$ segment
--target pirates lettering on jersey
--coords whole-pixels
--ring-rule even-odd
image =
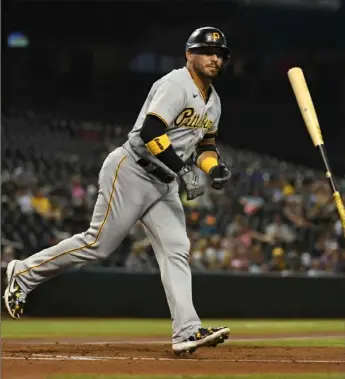
[[[174,124],[177,126],[184,126],[192,128],[199,129],[209,130],[213,125],[213,121],[209,119],[206,112],[204,116],[202,116],[195,112],[194,108],[190,107],[185,109],[175,118]]]

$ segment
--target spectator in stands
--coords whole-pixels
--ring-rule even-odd
[[[337,250],[336,255],[337,253],[337,258],[336,262],[334,266],[334,272],[338,273],[339,274],[345,274],[345,245],[343,241],[342,240],[341,246]]]
[[[2,183],[6,183],[10,181],[11,180],[11,176],[9,170],[5,169],[2,169],[1,171],[1,175]]]
[[[206,249],[204,253],[204,258],[206,265],[208,269],[218,269],[222,267],[223,263],[223,255],[224,253],[221,247],[221,243],[222,239],[220,234],[214,234],[210,237],[208,246]]]
[[[20,209],[23,214],[28,214],[32,213],[34,209],[33,207],[32,196],[31,192],[29,188],[19,188],[17,192],[16,197],[16,201]]]
[[[71,184],[71,189],[72,203],[74,207],[80,207],[84,205],[86,197],[85,189],[83,188],[79,175],[75,175],[72,179]]]
[[[89,210],[93,210],[96,200],[98,192],[98,189],[95,184],[91,183],[89,183],[86,188],[85,199],[86,205]]]
[[[244,196],[239,199],[240,204],[244,205],[243,206],[243,210],[246,215],[251,216],[255,215],[262,207],[264,204],[264,200],[262,196],[260,194],[258,190],[252,191],[252,195]]]
[[[46,218],[52,221],[54,225],[61,225],[61,223],[63,219],[63,210],[57,198],[52,197],[50,201],[51,206],[50,207],[50,211],[46,213]]]
[[[311,264],[310,268],[307,273],[307,275],[312,277],[317,276],[324,275],[324,271],[321,264],[320,260],[316,258],[315,258],[311,260]]]
[[[306,218],[306,213],[304,203],[302,197],[298,195],[294,195],[289,197],[285,202],[283,209],[283,214],[286,219],[294,226],[301,228],[307,228],[312,226],[311,222]]]
[[[36,188],[34,191],[31,201],[32,206],[35,212],[39,213],[42,217],[49,217],[50,215],[51,207],[51,203],[48,197],[44,196],[43,192],[41,188]]]
[[[311,197],[312,203],[310,208],[309,208],[307,216],[310,221],[311,219],[313,223],[318,225],[334,221],[334,213],[336,208],[334,203],[330,189],[327,183],[323,181],[317,181],[312,185],[311,192]]]
[[[252,248],[249,254],[249,263],[248,272],[256,274],[263,273],[268,271],[268,266],[265,262],[264,251],[263,253],[262,244],[260,243],[256,243]]]
[[[200,222],[200,226],[199,231],[201,236],[205,237],[209,237],[216,233],[217,233],[217,218],[212,214],[207,213],[201,220]]]
[[[336,240],[332,235],[331,231],[329,230],[324,230],[317,238],[312,246],[312,248],[311,253],[313,257],[318,258],[329,255],[338,248],[338,244]]]
[[[233,244],[240,244],[244,245],[249,249],[252,245],[254,240],[271,243],[274,241],[270,236],[254,230],[249,226],[249,220],[247,216],[241,215],[236,215],[235,221],[228,226],[226,230],[226,234],[231,239]]]
[[[197,209],[193,209],[186,214],[186,222],[189,230],[196,231],[198,231],[200,226],[201,214]]]
[[[228,238],[233,238],[236,236],[243,230],[245,222],[244,220],[244,216],[239,214],[236,214],[234,217],[233,221],[226,227],[225,233]]]
[[[208,246],[208,241],[206,238],[202,238],[197,241],[190,254],[190,261],[191,267],[192,269],[203,270],[207,270],[207,267],[205,259],[205,252]]]
[[[296,248],[292,248],[294,249],[289,250],[286,257],[286,260],[289,273],[300,272],[302,268],[302,264],[301,257]]]
[[[249,258],[249,249],[243,244],[235,244],[234,246],[233,244],[232,256],[230,260],[230,269],[233,271],[248,271],[250,263]]]
[[[214,211],[215,207],[214,200],[212,192],[218,192],[220,191],[216,191],[211,188],[207,186],[206,186],[204,195],[198,198],[198,209],[210,212]]]
[[[279,272],[283,271],[287,269],[287,265],[285,257],[285,251],[283,248],[279,247],[275,247],[272,251],[272,258],[268,265],[269,269],[269,271],[279,271]]]
[[[219,269],[228,269],[229,267],[233,252],[232,251],[232,246],[231,242],[228,238],[224,237],[223,237],[220,242],[220,247],[218,250]]]
[[[307,271],[310,270],[310,269],[312,265],[312,259],[311,254],[307,251],[305,251],[300,254],[301,260],[301,271],[305,272],[309,272]]]
[[[270,241],[272,241],[277,244],[287,244],[291,243],[296,240],[296,235],[294,231],[290,226],[285,223],[283,223],[280,214],[276,213],[273,217],[273,222],[268,225],[265,230],[265,232],[268,237]]]
[[[282,202],[283,201],[285,197],[284,192],[284,185],[286,184],[286,180],[282,176],[278,177],[274,175],[270,178],[269,188],[270,190],[270,194],[273,202],[278,203]],[[267,192],[267,187],[266,190]]]
[[[341,221],[337,219],[333,226],[334,233],[337,238],[342,238],[344,233]],[[345,203],[345,198],[343,199],[344,203]]]
[[[2,248],[1,261],[1,266],[2,268],[6,268],[9,262],[16,258],[15,254],[15,250],[13,246],[12,245],[8,245]]]
[[[283,177],[282,177],[281,181],[282,193],[284,197],[288,197],[294,195],[295,193],[295,188],[291,180],[290,182],[287,178]]]

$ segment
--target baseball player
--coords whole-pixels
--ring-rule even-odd
[[[224,34],[218,29],[211,27],[204,27],[194,31],[188,39],[185,50],[186,63],[185,67],[173,70],[154,83],[140,112],[133,128],[129,133],[127,141],[108,155],[103,164],[99,174],[99,193],[88,230],[60,242],[23,260],[15,260],[8,263],[7,276],[8,285],[4,294],[5,303],[10,316],[16,319],[21,317],[27,296],[36,286],[69,268],[79,266],[95,260],[105,258],[117,248],[137,221],[141,221],[149,238],[159,265],[162,280],[173,324],[172,349],[176,354],[191,353],[201,346],[215,346],[228,338],[230,330],[226,327],[203,327],[193,305],[189,259],[190,243],[186,233],[185,216],[179,195],[179,183],[183,186],[189,200],[194,199],[204,193],[204,183],[196,170],[201,170],[208,175],[213,188],[221,189],[230,177],[230,172],[221,161],[215,145],[215,139],[221,114],[220,100],[211,81],[222,71],[229,60],[229,51]],[[194,164],[188,164],[192,157]]]

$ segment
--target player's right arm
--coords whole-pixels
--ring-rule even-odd
[[[184,109],[186,101],[186,92],[180,84],[168,80],[161,85],[156,91],[148,109],[147,114],[140,132],[140,136],[144,142],[147,149],[158,159],[169,168],[176,173],[180,172],[185,165],[184,161],[176,153],[166,132],[168,127],[180,112]]]
[[[211,129],[206,133],[204,137],[197,146],[196,151],[196,163],[198,167],[211,177],[211,184],[212,188],[217,189],[222,189],[225,184],[231,176],[230,172],[223,162],[221,162],[220,158],[219,153],[216,147],[216,137],[218,130],[218,126],[220,119],[220,113]]]

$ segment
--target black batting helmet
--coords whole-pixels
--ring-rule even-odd
[[[195,30],[190,36],[186,44],[185,51],[191,50],[199,48],[210,47],[216,47],[221,49],[224,53],[224,60],[227,61],[230,57],[230,51],[227,46],[227,42],[224,33],[220,30],[216,28],[212,27],[203,27]]]

